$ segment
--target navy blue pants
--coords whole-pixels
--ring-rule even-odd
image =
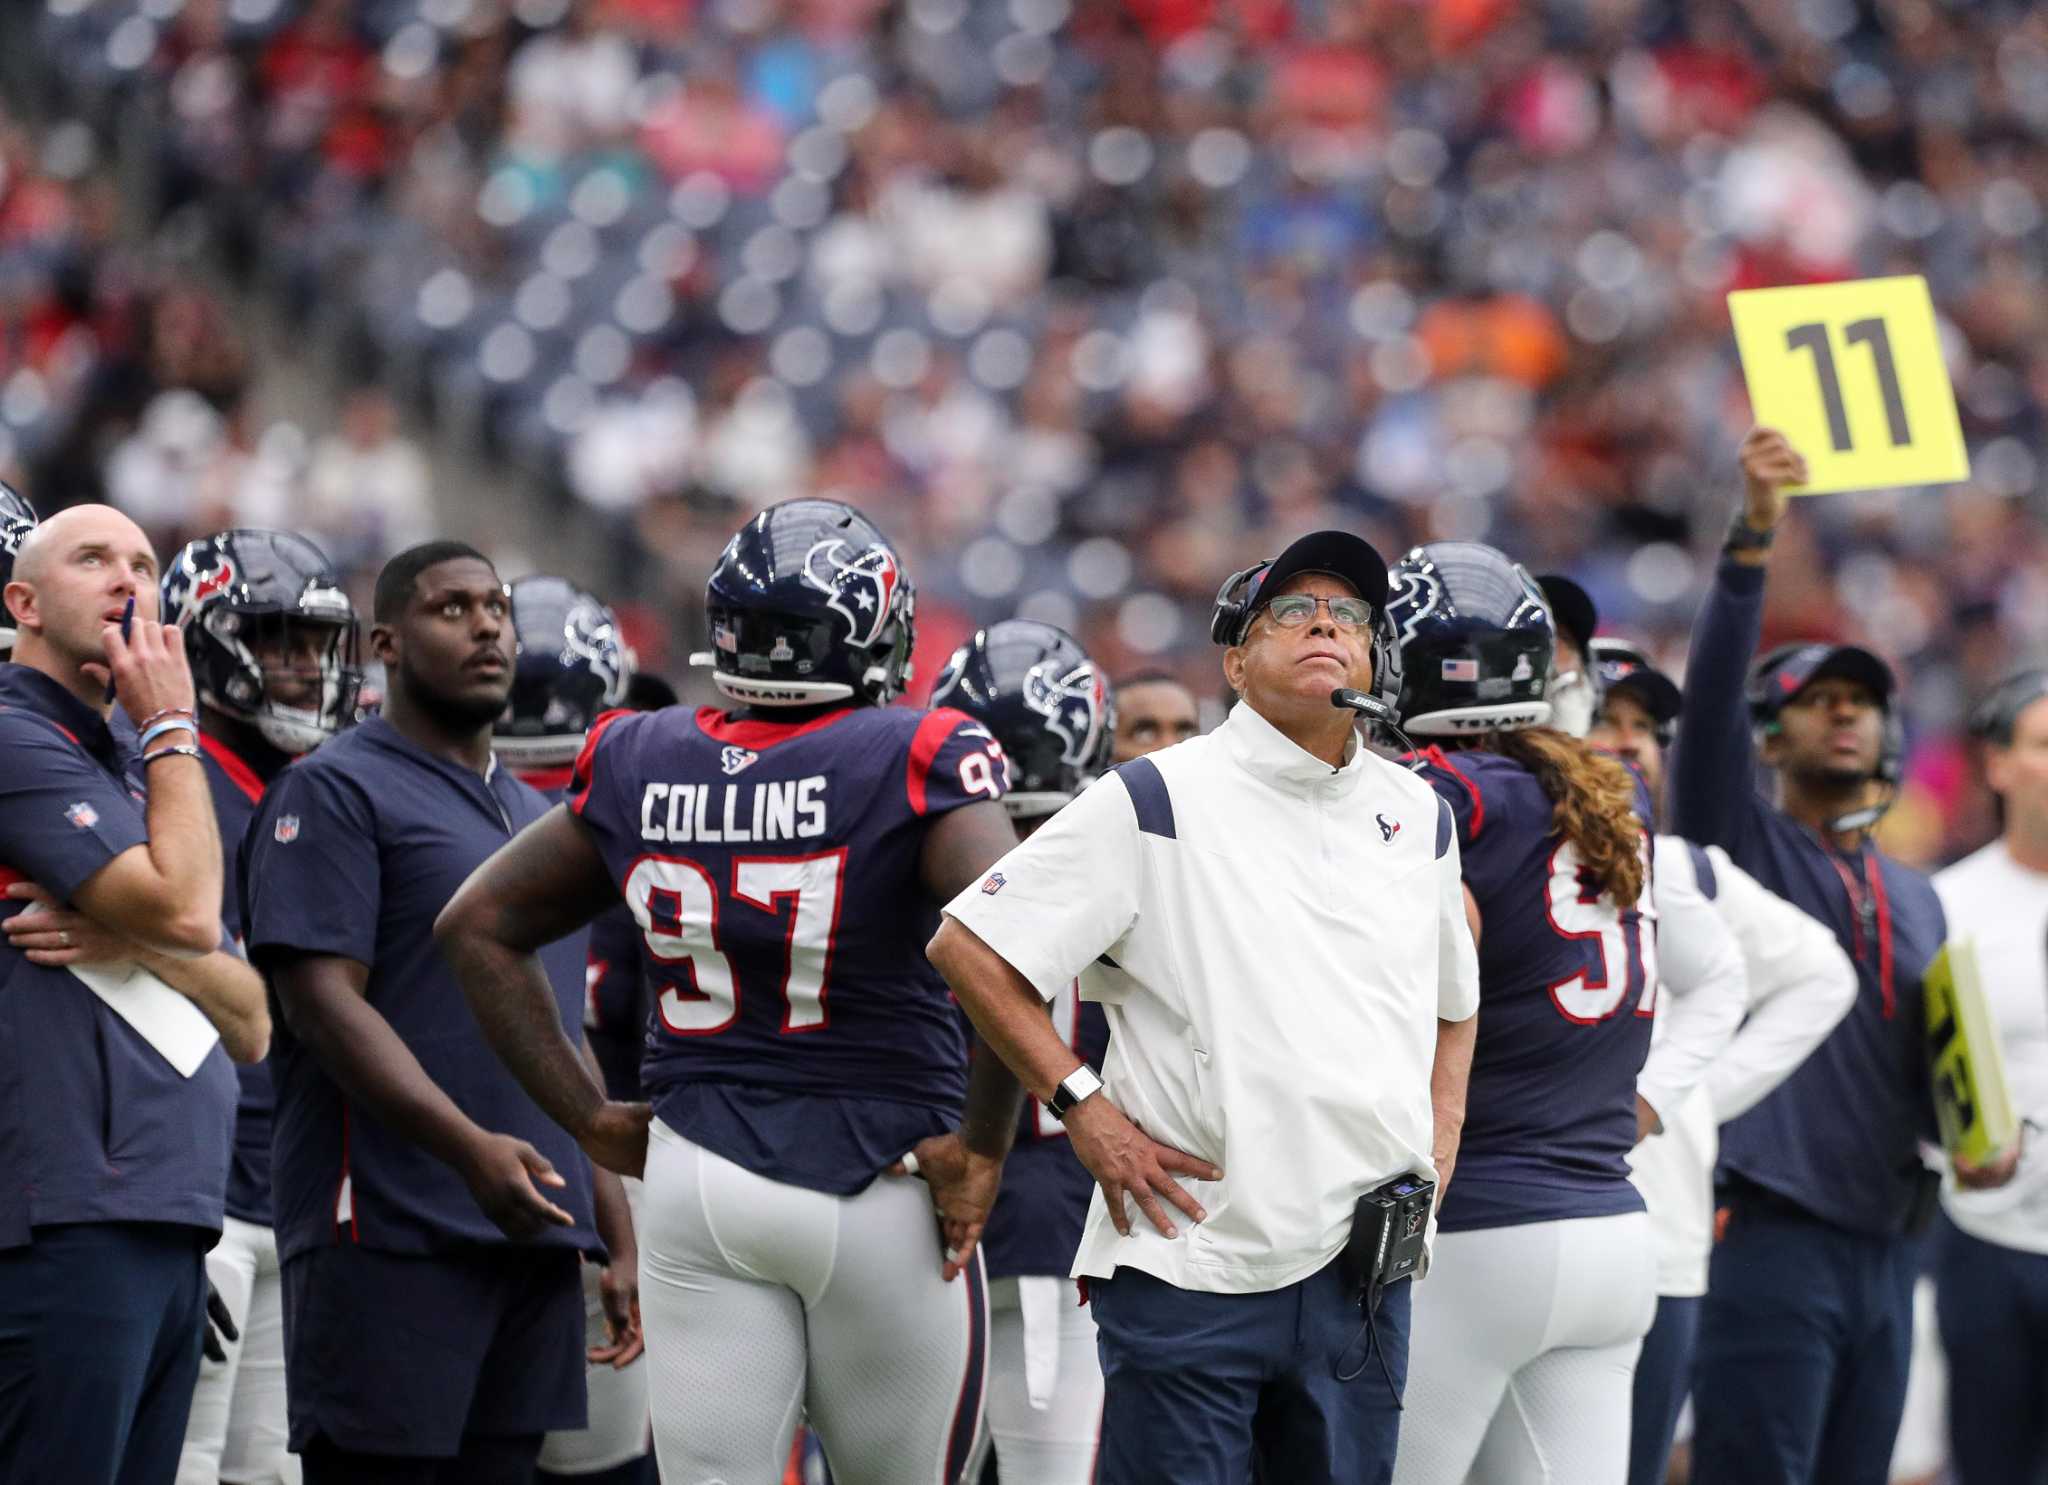
[[[318,1439],[328,1447],[315,1453],[446,1461],[479,1449],[495,1456],[524,1451],[524,1463],[491,1466],[494,1480],[504,1468],[531,1474],[545,1431],[583,1427],[586,1419],[584,1302],[577,1253],[561,1247],[480,1247],[436,1255],[393,1254],[346,1244],[301,1253],[286,1261],[282,1272],[290,1447],[303,1453]],[[370,1465],[330,1458],[324,1478],[341,1479]]]
[[[29,1246],[0,1251],[0,1478],[12,1485],[162,1485],[177,1471],[203,1344],[207,1292],[203,1256],[209,1236],[192,1227],[139,1223],[38,1226]]]
[[[1991,1244],[1967,1234],[1944,1219],[1937,1234],[1934,1261],[1940,1333],[1949,1368],[1951,1464],[1958,1485],[2036,1485],[2048,1479],[2048,1256]]]
[[[1679,1413],[1692,1386],[1692,1374],[1703,1298],[1696,1296],[1660,1296],[1653,1325],[1644,1338],[1634,1377],[1628,1485],[1664,1485]]]
[[[1106,1387],[1097,1485],[1246,1485],[1254,1471],[1276,1485],[1385,1485],[1391,1478],[1398,1436],[1398,1390],[1406,1384],[1410,1290],[1407,1280],[1393,1286],[1383,1298],[1374,1323],[1394,1391],[1360,1333],[1361,1311],[1344,1298],[1334,1265],[1281,1290],[1252,1294],[1213,1294],[1182,1290],[1135,1269],[1123,1268],[1110,1280],[1089,1280]],[[1348,1383],[1335,1376],[1363,1364]]]
[[[1727,1227],[1712,1256],[1709,1294],[1702,1309],[1694,1391],[1696,1429],[1693,1470],[1694,1485],[1885,1485],[1906,1391],[1912,1339],[1912,1296],[1920,1244],[1908,1237],[1851,1233],[1795,1211],[1737,1197],[1730,1201]]]

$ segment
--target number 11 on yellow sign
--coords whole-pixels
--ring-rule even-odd
[[[1957,482],[1968,478],[1968,459],[1927,284],[1918,275],[1730,293],[1727,299],[1756,423],[1782,431],[1807,460],[1811,481],[1787,492],[1801,494]]]

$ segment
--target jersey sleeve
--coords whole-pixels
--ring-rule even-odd
[[[1005,856],[975,884],[964,890],[943,910],[982,939],[1049,1001],[1102,955],[1112,950],[1136,921],[1143,862],[1139,824],[1131,796],[1121,778],[1111,775],[1098,780]]]
[[[374,810],[360,786],[335,770],[303,765],[288,768],[270,788],[244,842],[246,918],[242,928],[250,959],[255,962],[265,950],[281,949],[346,958],[369,966],[374,960],[381,903],[381,876]]]
[[[1440,748],[1430,747],[1424,755],[1425,762],[1419,774],[1434,790],[1449,810],[1459,853],[1469,851],[1482,832],[1486,822],[1486,801],[1479,779],[1471,768],[1463,767]]]
[[[126,787],[50,726],[27,715],[12,713],[0,717],[0,749],[8,761],[0,776],[0,859],[8,870],[37,883],[65,901],[117,856],[148,841],[142,817]]]
[[[941,707],[925,714],[912,736],[905,767],[904,789],[913,815],[936,816],[972,802],[999,800],[1008,789],[1008,767],[999,744],[986,727],[961,711]]]
[[[637,838],[638,822],[634,815],[636,796],[628,760],[635,730],[643,723],[645,715],[618,709],[600,716],[592,727],[573,766],[566,802],[569,810],[595,833],[601,842],[611,845]]]

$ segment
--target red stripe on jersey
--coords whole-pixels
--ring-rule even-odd
[[[940,750],[959,725],[973,724],[973,719],[963,712],[950,708],[939,708],[928,713],[919,724],[909,749],[906,780],[906,791],[912,813],[922,816],[927,810],[927,785],[931,766]]]
[[[1474,782],[1461,770],[1451,760],[1441,747],[1433,744],[1424,751],[1424,756],[1432,763],[1447,771],[1463,785],[1471,799],[1470,837],[1476,840],[1483,826],[1484,811],[1483,795]]]
[[[569,787],[575,791],[568,802],[572,813],[581,814],[594,782],[594,761],[595,751],[602,735],[613,722],[632,713],[624,708],[603,713],[593,725],[572,768]]]
[[[800,722],[780,722],[755,719],[735,719],[729,714],[710,707],[699,708],[695,720],[701,731],[714,740],[757,750],[799,737],[834,724],[851,714],[854,708],[849,705]]]
[[[200,745],[230,779],[247,797],[252,803],[261,803],[265,790],[264,782],[246,762],[231,750],[225,742],[203,732],[199,736]]]

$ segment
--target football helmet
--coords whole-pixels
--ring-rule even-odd
[[[518,645],[514,682],[508,706],[493,728],[493,750],[502,763],[515,770],[545,769],[573,763],[596,716],[623,704],[632,666],[615,613],[597,598],[559,576],[533,575],[516,580],[509,588]]]
[[[11,582],[14,562],[22,543],[38,524],[38,516],[26,498],[4,482],[0,482],[0,588]],[[15,637],[12,615],[0,604],[0,661],[11,657]]]
[[[911,678],[915,590],[894,547],[874,524],[850,506],[834,500],[807,498],[778,503],[751,519],[729,541],[708,579],[706,605],[713,646],[709,656],[715,685],[728,698],[753,706],[798,707],[849,699],[880,706],[901,695]]]
[[[252,725],[270,745],[292,755],[305,753],[352,722],[361,681],[358,625],[353,605],[323,553],[308,538],[289,532],[239,528],[189,542],[165,570],[161,585],[162,621],[182,624],[199,700],[229,716]],[[295,640],[313,638],[316,659],[310,668],[296,662],[304,653]]]
[[[1015,618],[979,631],[950,657],[931,695],[930,706],[956,708],[984,724],[1008,756],[1010,785],[1003,802],[1014,817],[1033,818],[1056,812],[1108,766],[1113,743],[1114,709],[1103,674],[1075,639],[1054,625]]]
[[[1552,717],[1546,690],[1552,673],[1555,642],[1553,620],[1540,588],[1527,570],[1491,546],[1470,542],[1438,542],[1412,548],[1390,571],[1390,613],[1401,658],[1400,720],[1404,729],[1419,736],[1466,736],[1546,725]]]

